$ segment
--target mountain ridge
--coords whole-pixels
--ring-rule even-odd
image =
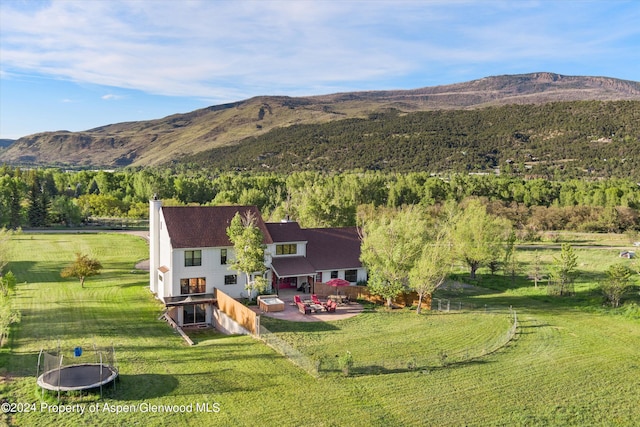
[[[39,133],[20,138],[0,152],[0,162],[12,164],[100,167],[149,166],[178,161],[185,156],[192,156],[211,149],[236,145],[247,138],[263,135],[272,130],[298,124],[323,123],[350,118],[364,118],[375,112],[396,111],[404,113],[436,110],[473,109],[510,104],[541,104],[560,101],[596,100],[601,101],[640,100],[640,82],[605,77],[569,76],[546,72],[492,76],[466,82],[407,90],[392,90],[349,92],[301,97],[277,96],[258,96],[240,101],[211,106],[186,113],[175,114],[158,119],[110,124],[79,132],[60,131]]]

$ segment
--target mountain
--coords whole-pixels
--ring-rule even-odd
[[[402,113],[438,110],[464,110],[509,104],[544,104],[549,102],[591,100],[609,101],[616,100],[640,100],[640,83],[605,77],[565,76],[553,73],[541,72],[530,74],[495,76],[463,83],[410,90],[367,91],[305,97],[261,96],[242,101],[214,106],[183,114],[177,114],[155,120],[112,124],[80,132],[59,131],[39,133],[18,139],[8,148],[0,151],[0,162],[13,164],[109,167],[160,165],[176,161],[218,148],[233,146],[248,138],[260,137],[274,130],[296,125],[326,123],[352,118],[365,118],[377,113],[396,111]]]
[[[290,172],[307,170],[320,171],[383,170],[398,172],[425,171],[433,173],[491,173],[498,169],[529,176],[598,177],[620,177],[640,179],[640,101],[564,101],[539,104],[510,104],[470,110],[438,110],[402,113],[397,110],[371,114],[366,118],[354,118],[319,124],[304,124],[275,129],[263,135],[248,138],[235,145],[215,148],[181,159],[186,166],[207,165],[210,169]]]
[[[8,147],[14,143],[15,141],[16,140],[8,139],[0,139],[0,149]]]

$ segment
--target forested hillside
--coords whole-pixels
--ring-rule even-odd
[[[225,170],[274,170],[278,171],[305,170],[334,171],[358,169],[369,170],[449,172],[492,172],[497,168],[504,172],[545,177],[561,176],[640,177],[640,101],[581,101],[552,103],[540,105],[511,105],[473,110],[441,110],[405,114],[397,111],[371,114],[367,119],[351,119],[321,124],[296,125],[273,130],[263,135],[247,139],[237,145],[217,148],[182,160]]]
[[[376,157],[365,157],[366,167],[402,170],[397,165],[405,165],[407,157],[413,161],[411,168],[423,166],[430,167],[434,163],[451,164],[461,170],[491,167],[496,155],[483,148],[478,154],[481,161],[476,167],[473,156],[459,159],[458,145],[465,146],[461,151],[471,152],[465,147],[476,137],[472,132],[478,130],[486,133],[477,137],[484,144],[494,129],[503,132],[494,136],[504,143],[513,140],[522,142],[522,138],[512,132],[526,132],[527,120],[517,114],[530,114],[528,109],[504,111],[516,129],[500,128],[500,108],[494,115],[494,128],[477,127],[473,121],[485,119],[487,113],[466,115],[465,111],[499,105],[540,105],[555,102],[588,101],[640,101],[640,83],[605,77],[567,76],[545,72],[527,74],[494,76],[466,82],[408,90],[393,90],[340,93],[308,97],[260,96],[241,101],[218,105],[153,120],[118,123],[78,132],[63,131],[45,132],[22,137],[0,152],[0,163],[25,166],[92,167],[143,167],[182,162],[184,156],[193,156],[211,149],[217,149],[212,156],[221,167],[228,168],[228,159],[219,157],[230,153],[241,168],[264,164],[274,167],[270,162],[262,162],[263,158],[286,151],[278,143],[283,142],[301,144],[306,148],[294,156],[293,163],[313,169],[311,162],[318,162],[321,169],[340,169],[341,165],[326,161],[322,162],[318,153],[310,152],[309,146],[326,142],[332,144],[354,141],[356,148],[342,148],[343,153],[337,153],[338,159],[349,158],[373,148],[380,154]],[[394,111],[399,114],[443,110],[460,110],[452,116],[415,116],[393,131],[386,130],[390,126],[397,126],[385,112]],[[426,145],[429,152],[438,141],[452,145],[453,152],[439,150],[430,154],[445,154],[447,158],[415,158],[414,154],[422,154],[416,146]],[[537,125],[531,129],[543,137],[556,138],[555,142],[572,143],[582,135],[555,135],[556,128],[541,128]],[[307,129],[300,126],[360,119],[370,123],[372,118],[384,123],[385,128],[363,126],[358,120],[333,126]],[[255,143],[255,137],[261,146],[247,154],[246,149],[219,149],[241,143],[245,146]],[[435,124],[424,129],[415,126],[411,121],[423,122],[426,117]],[[351,128],[339,141],[332,133]],[[552,123],[565,118],[546,117]],[[451,123],[459,128],[441,128]],[[556,114],[551,108],[542,114]],[[272,149],[268,146],[270,141],[277,145]]]

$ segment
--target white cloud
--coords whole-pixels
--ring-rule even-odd
[[[295,1],[157,1],[54,1],[46,7],[28,11],[11,7],[11,3],[2,3],[0,17],[2,76],[13,71],[40,73],[78,82],[141,90],[153,94],[190,96],[223,101],[240,99],[255,94],[287,93],[292,95],[319,93],[330,88],[357,87],[415,73],[445,72],[450,69],[472,68],[471,64],[521,61],[582,59],[602,50],[622,39],[640,35],[636,26],[622,30],[616,25],[606,34],[589,26],[590,16],[572,15],[573,23],[566,20],[567,14],[585,7],[579,2],[479,2]],[[640,16],[627,13],[624,18],[630,23]],[[570,25],[574,25],[573,33],[563,32]],[[102,99],[115,99],[108,94]]]
[[[119,100],[124,98],[123,96],[112,94],[106,94],[101,97],[101,99],[109,101],[112,100]]]

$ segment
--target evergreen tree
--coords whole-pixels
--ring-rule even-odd
[[[607,276],[607,280],[599,286],[600,287],[607,301],[615,308],[619,306],[622,297],[631,285],[631,278],[633,271],[624,264],[614,264],[609,267],[606,272]]]
[[[572,295],[574,292],[574,282],[576,275],[577,257],[571,245],[563,242],[560,257],[554,257],[554,261],[549,273],[549,278],[548,293],[551,295]]]
[[[29,226],[34,227],[43,227],[48,225],[48,218],[51,201],[36,170],[32,176],[32,182],[27,196],[28,202],[27,217]]]

